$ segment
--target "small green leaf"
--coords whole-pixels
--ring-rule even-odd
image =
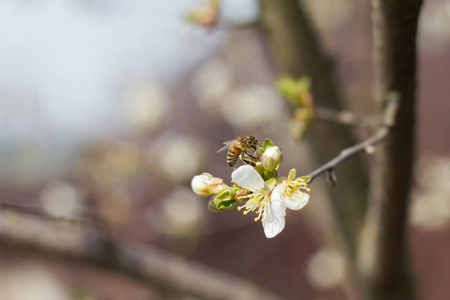
[[[262,149],[264,150],[269,147],[273,147],[274,145],[272,141],[268,139],[265,139],[265,140],[262,145]]]
[[[296,169],[294,168],[292,169],[291,169],[288,176],[288,180],[292,181],[293,180],[295,179],[296,175]]]
[[[303,177],[299,177],[300,181],[304,183],[307,183],[311,181],[313,179],[309,176],[301,176]]]
[[[223,201],[219,203],[216,207],[219,210],[228,210],[233,208],[237,205],[237,201],[235,200],[226,200],[228,201]]]
[[[278,80],[276,84],[277,88],[290,103],[295,106],[302,107],[312,107],[312,96],[310,92],[311,84],[311,78],[304,76],[299,79],[297,79],[290,77],[283,77]]]

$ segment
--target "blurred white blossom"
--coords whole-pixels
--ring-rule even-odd
[[[237,89],[228,94],[222,108],[225,119],[231,123],[232,125],[246,129],[253,129],[259,126],[266,124],[267,122],[277,120],[283,114],[283,103],[273,88],[267,86],[254,84]]]
[[[49,183],[42,191],[40,195],[40,200],[45,212],[54,217],[65,218],[73,218],[79,216],[83,211],[83,199],[82,192],[76,187],[64,181],[60,180],[56,180]]]
[[[204,199],[200,199],[193,194],[190,189],[182,187],[176,190],[162,201],[163,206],[162,208],[160,221],[162,222],[163,231],[167,234],[174,236],[182,236],[191,235],[197,232],[201,221],[206,210]]]
[[[155,82],[147,81],[146,83],[133,88],[126,93],[125,100],[125,112],[127,121],[132,125],[135,130],[142,131],[151,131],[161,126],[168,118],[171,106],[171,101],[167,90],[161,85]]]
[[[5,300],[66,300],[70,299],[66,290],[56,277],[45,270],[36,268],[27,267],[23,267],[1,272],[0,275],[0,299]]]
[[[175,182],[180,182],[186,180],[190,180],[197,173],[205,159],[203,145],[197,139],[181,134],[167,133],[150,146],[149,153],[149,160],[156,164],[160,171],[171,180]]]
[[[450,204],[449,195],[428,193],[414,195],[411,207],[410,220],[413,225],[425,230],[430,230],[437,229],[447,224],[450,220]]]
[[[335,287],[343,281],[345,274],[345,261],[343,257],[337,250],[324,248],[320,250],[313,254],[308,263],[307,268],[307,277],[310,283],[317,288],[331,288]]]
[[[445,157],[433,156],[424,156],[419,158],[419,161],[416,170],[416,174],[417,180],[422,186],[428,190],[441,192],[450,193],[450,159]]]
[[[450,26],[448,26],[450,19],[450,1],[433,1],[429,3],[424,7],[422,15],[420,19],[420,28],[421,32],[420,36],[422,40],[419,44],[428,50],[439,51],[443,51],[450,43]]]
[[[223,22],[227,24],[240,25],[244,25],[257,20],[259,12],[258,4],[256,0],[221,0],[221,18]]]
[[[410,215],[410,220],[413,225],[425,230],[433,230],[448,224],[450,220],[450,159],[443,157],[438,157],[422,156],[419,160],[416,170],[416,175],[417,181],[420,186],[414,191],[412,201]]]
[[[233,72],[228,64],[222,60],[216,59],[207,63],[198,71],[193,80],[192,85],[192,89],[200,107],[209,110],[217,109],[224,100],[225,95],[231,90],[234,80]]]

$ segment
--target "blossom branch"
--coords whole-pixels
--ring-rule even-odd
[[[189,295],[203,299],[280,299],[280,298],[246,280],[216,271],[178,256],[172,255],[149,246],[143,246],[119,243],[83,226],[53,226],[48,222],[32,216],[26,216],[8,211],[0,211],[0,247],[30,253],[34,255],[39,254],[53,259],[58,258],[74,263],[83,263],[95,267],[99,267],[123,274],[139,280],[162,293]]]
[[[367,139],[351,147],[342,150],[340,154],[322,166],[310,173],[311,180],[324,173],[327,173],[330,181],[333,186],[336,182],[334,175],[334,170],[337,165],[359,152],[365,150],[366,150],[385,139],[388,134],[395,123],[395,116],[398,109],[398,95],[394,93],[389,95],[388,103],[387,101],[381,126],[376,133]]]

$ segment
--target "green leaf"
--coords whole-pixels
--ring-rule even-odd
[[[233,208],[237,205],[237,201],[235,200],[229,200],[227,201],[223,201],[219,203],[216,207],[218,210],[228,210]]]
[[[263,151],[261,153],[267,148],[269,147],[273,147],[274,145],[272,141],[268,139],[265,139],[265,140],[262,145],[262,147]]]
[[[297,79],[290,77],[283,77],[278,80],[276,84],[277,88],[290,103],[295,106],[302,107],[308,107],[312,106],[312,97],[310,92],[311,84],[311,80],[308,76],[304,76],[299,79]]]
[[[293,180],[295,179],[296,175],[296,169],[294,168],[292,169],[291,169],[288,176],[288,180],[292,181]]]
[[[302,183],[307,183],[311,181],[313,179],[309,176],[301,176],[303,177],[299,177],[300,181],[304,182]]]

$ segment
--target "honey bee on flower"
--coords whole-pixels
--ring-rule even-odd
[[[285,227],[285,221],[286,209],[297,210],[302,208],[308,203],[310,190],[306,185],[312,178],[308,176],[296,178],[296,170],[292,169],[287,177],[277,177],[277,170],[282,161],[282,153],[280,148],[267,139],[260,145],[257,139],[253,136],[242,136],[233,141],[224,142],[225,146],[217,152],[228,149],[227,162],[229,166],[235,165],[238,160],[242,160],[246,164],[233,171],[231,175],[233,186],[224,184],[222,179],[213,177],[207,173],[195,176],[192,181],[192,189],[199,195],[205,197],[217,194],[209,203],[209,209],[213,211],[220,211],[236,207],[246,215],[255,213],[254,221],[261,221],[266,238],[272,238],[278,235]]]
[[[227,162],[230,167],[234,166],[239,159],[245,163],[254,166],[256,165],[257,158],[253,155],[248,152],[253,151],[254,153],[257,149],[259,143],[257,138],[253,136],[241,136],[236,139],[224,142],[225,146],[218,150],[218,153],[223,151],[228,150],[227,157]]]

